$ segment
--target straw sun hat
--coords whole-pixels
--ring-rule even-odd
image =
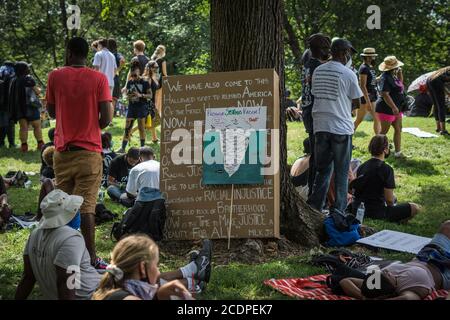
[[[384,60],[379,66],[379,70],[383,72],[392,70],[400,67],[404,65],[404,63],[400,61],[394,56],[389,56],[384,59]]]
[[[376,50],[373,48],[366,48],[362,51],[364,52],[360,54],[360,56],[365,57],[365,56],[372,57],[377,57],[378,55],[377,53],[376,55]]]

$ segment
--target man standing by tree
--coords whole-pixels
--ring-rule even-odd
[[[312,192],[308,199],[308,203],[314,208],[321,211],[324,205],[332,173],[334,167],[335,178],[336,200],[330,211],[344,214],[347,204],[348,180],[348,172],[351,159],[352,139],[354,128],[351,112],[352,108],[352,102],[359,107],[361,98],[363,94],[359,86],[358,80],[354,72],[346,66],[351,59],[352,54],[357,52],[346,39],[336,39],[331,46],[332,61],[319,66],[315,71],[312,81],[312,93],[315,99],[312,112],[315,140],[315,149],[316,153],[315,163],[317,171]]]
[[[51,117],[56,118],[54,166],[56,181],[56,187],[71,195],[79,195],[83,197],[84,201],[81,207],[81,230],[93,264],[96,260],[95,245],[95,208],[98,191],[102,177],[102,158],[101,129],[106,128],[112,119],[113,111],[111,103],[112,99],[107,78],[102,74],[85,67],[89,49],[89,45],[83,38],[75,37],[68,42],[66,62],[66,66],[50,73],[48,77],[47,94],[47,107]]]
[[[117,68],[116,59],[114,55],[109,51],[107,46],[109,41],[106,39],[102,39],[98,41],[98,50],[94,57],[93,66],[95,70],[99,71],[105,75],[108,80],[110,90],[112,96],[113,93],[114,85],[114,77],[116,73]]]
[[[315,69],[328,60],[330,52],[331,41],[329,37],[319,33],[311,35],[308,39],[308,44],[310,49],[311,55],[304,64],[302,78],[302,115],[306,132],[309,134],[309,141],[311,154],[308,178],[308,186],[309,190],[308,195],[310,195],[312,191],[316,170],[314,163],[315,159],[315,155],[314,148],[315,142],[313,126],[312,110],[314,101],[314,97],[311,91],[312,79]]]

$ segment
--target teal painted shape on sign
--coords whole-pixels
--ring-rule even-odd
[[[249,143],[245,153],[245,156],[240,164],[239,169],[230,176],[225,170],[224,161],[224,156],[220,144],[220,135],[218,131],[205,132],[203,144],[204,155],[203,156],[203,178],[202,183],[206,185],[249,184],[264,184],[264,177],[261,173],[262,165],[261,161],[266,155],[267,134],[265,130],[255,131],[250,134]]]

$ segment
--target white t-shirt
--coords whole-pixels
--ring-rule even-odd
[[[86,247],[84,239],[81,233],[68,226],[65,226],[53,229],[43,229],[37,228],[33,230],[28,240],[23,254],[29,257],[34,276],[38,284],[44,299],[49,300],[58,300],[57,278],[55,265],[67,270],[75,270],[79,268],[80,281],[79,288],[75,287],[77,299],[90,299],[92,294],[96,290],[101,279],[101,275],[96,270],[90,263],[90,257]]]
[[[339,62],[334,61],[330,61],[316,68],[312,80],[312,93],[315,99],[312,110],[314,133],[321,132],[327,132],[340,135],[352,135],[354,131],[354,126],[351,113],[352,99],[361,98],[363,94],[359,86],[358,80],[354,72]]]
[[[99,71],[105,75],[107,77],[110,88],[114,86],[114,82],[115,70],[117,67],[116,60],[114,56],[109,50],[104,48],[96,53],[94,57],[93,66],[99,67]]]
[[[150,160],[141,163],[132,168],[129,174],[126,188],[126,192],[135,196],[136,196],[139,190],[144,187],[148,187],[152,188],[159,189],[160,167],[160,163],[154,160]]]

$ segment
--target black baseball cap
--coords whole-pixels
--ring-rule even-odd
[[[357,52],[357,51],[348,40],[341,38],[337,38],[339,39],[334,40],[331,45],[331,51],[332,53],[336,53],[348,50],[349,48],[355,55]]]

